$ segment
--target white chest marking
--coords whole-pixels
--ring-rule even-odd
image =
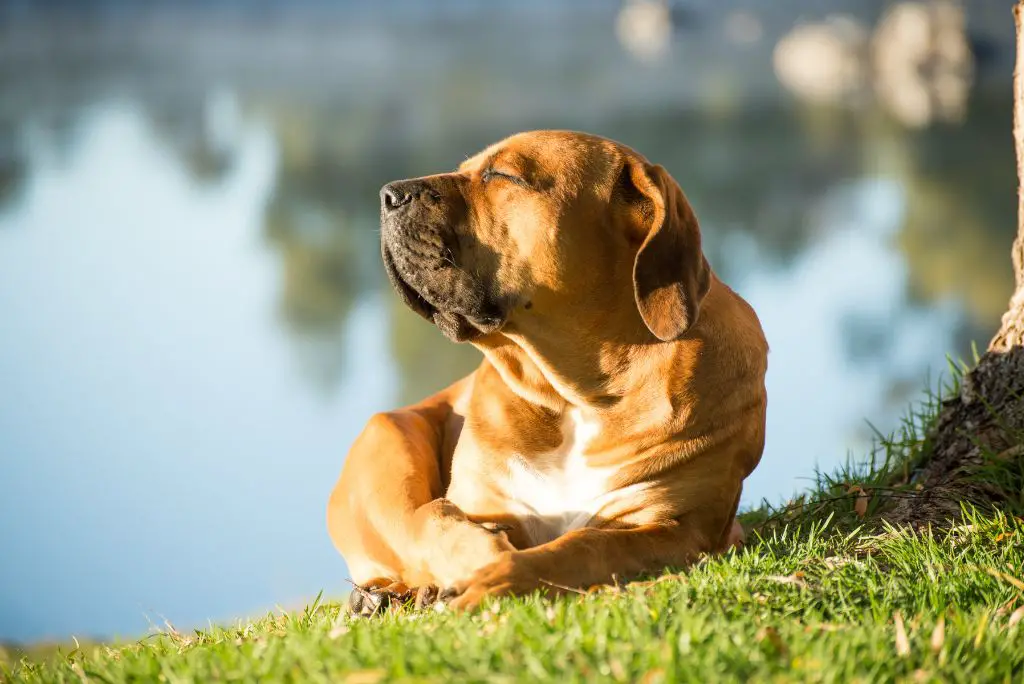
[[[516,513],[537,544],[544,540],[537,537],[558,536],[572,529],[586,526],[615,493],[609,491],[609,481],[617,468],[597,468],[589,466],[584,455],[588,446],[599,433],[601,425],[595,420],[584,417],[578,409],[570,409],[563,423],[563,442],[553,451],[539,455],[528,462],[517,454],[510,460],[506,492],[516,505]]]

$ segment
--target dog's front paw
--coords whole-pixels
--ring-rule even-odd
[[[428,530],[434,536],[426,535],[422,538],[432,542],[423,543],[417,550],[418,555],[411,565],[425,569],[424,576],[432,583],[440,587],[455,587],[465,583],[480,569],[494,563],[508,553],[515,551],[506,534],[507,527],[499,524],[480,524],[462,519],[439,519],[431,521],[434,526]]]
[[[368,617],[381,613],[390,608],[395,608],[408,604],[416,595],[416,591],[412,589],[403,583],[386,578],[376,578],[361,585],[356,585],[349,597],[349,610],[352,615]]]
[[[441,591],[435,585],[428,585],[412,588],[401,582],[385,578],[377,578],[361,585],[355,586],[349,598],[349,611],[353,616],[368,617],[382,613],[388,610],[397,610],[404,608],[423,610],[431,607],[439,602],[446,603],[455,595],[451,590]]]
[[[448,604],[455,610],[471,610],[477,608],[486,596],[520,595],[526,594],[538,589],[546,589],[550,586],[537,574],[525,555],[520,552],[513,551],[504,553],[495,561],[477,570],[468,580],[453,587],[447,593],[454,596]]]

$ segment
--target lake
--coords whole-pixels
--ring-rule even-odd
[[[495,19],[467,2],[442,15],[308,8],[263,16],[228,9],[16,16],[0,32],[0,625],[0,640],[138,634],[167,621],[183,629],[347,591],[346,572],[324,529],[325,504],[348,447],[370,414],[421,398],[471,370],[480,357],[471,347],[454,345],[401,305],[387,285],[378,252],[378,189],[386,181],[452,169],[468,155],[511,132],[540,127],[583,129],[623,141],[672,171],[696,209],[712,267],[758,311],[771,346],[767,445],[761,465],[748,480],[742,503],[776,502],[809,485],[814,472],[868,454],[874,430],[892,431],[909,405],[947,369],[947,356],[970,359],[972,341],[985,348],[1013,287],[1007,249],[1015,233],[1016,186],[1006,61],[977,76],[960,122],[908,128],[877,106],[838,108],[806,106],[782,89],[771,70],[772,24],[766,18],[760,41],[733,50],[705,28],[681,29],[661,61],[639,60],[615,40],[613,2],[571,14],[530,2]]]

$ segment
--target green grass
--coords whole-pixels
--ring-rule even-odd
[[[766,505],[743,516],[757,530],[744,549],[700,562],[690,570],[585,595],[549,600],[537,596],[496,601],[477,614],[395,612],[369,620],[349,618],[337,603],[316,601],[304,611],[185,634],[170,630],[134,643],[115,646],[91,645],[41,661],[0,657],[0,679],[32,681],[352,681],[559,681],[838,681],[1024,681],[1024,522],[1013,500],[1001,510],[965,510],[964,519],[948,531],[889,528],[880,517],[890,503],[914,490],[908,474],[929,449],[924,433],[938,410],[937,395],[930,395],[895,434],[881,439],[866,463],[819,475],[811,493],[780,507]],[[1019,487],[1023,467],[1020,460],[992,465],[982,476]]]

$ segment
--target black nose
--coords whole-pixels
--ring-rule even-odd
[[[411,202],[413,197],[412,193],[408,191],[407,186],[401,182],[395,182],[383,186],[380,193],[382,208],[385,211],[393,211]]]

